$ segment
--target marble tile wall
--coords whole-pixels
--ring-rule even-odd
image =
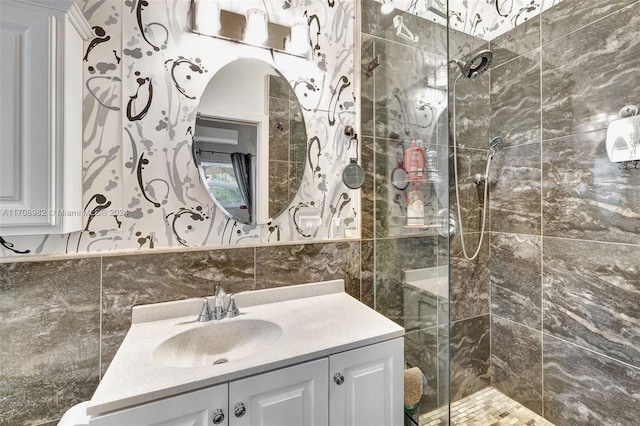
[[[640,232],[640,195],[637,189],[640,181],[637,170],[619,170],[620,165],[608,161],[605,146],[606,130],[602,129],[593,132],[563,137],[543,142],[543,208],[544,236],[550,236],[633,244],[638,244],[638,236]],[[636,97],[640,98],[636,89]]]
[[[491,382],[492,386],[507,395],[518,395],[518,401],[528,408],[538,414],[542,414],[542,360],[540,356],[542,352],[542,335],[541,331],[522,326],[496,315],[492,315],[491,332]]]
[[[572,344],[544,333],[544,374],[544,416],[558,426],[567,425],[609,425],[624,426],[637,424],[640,404],[640,370],[621,363],[613,359]]]
[[[583,241],[544,237],[544,267],[543,288],[544,332],[636,367],[640,368],[640,279],[640,245],[615,244],[593,241]]]
[[[609,8],[588,8],[595,18],[602,18],[596,23],[588,25],[559,39],[549,41],[543,53],[542,85],[543,111],[543,138],[548,139],[567,136],[606,128],[609,121],[616,117],[621,107],[627,104],[637,102],[637,88],[640,81],[640,76],[637,71],[640,67],[640,42],[636,36],[637,28],[640,28],[640,16],[637,4],[633,4],[608,16],[605,11]],[[542,32],[554,33],[549,28],[555,26],[552,18],[556,13],[550,10],[545,16]]]
[[[462,253],[460,235],[456,235],[451,239],[450,252],[450,299],[451,321],[456,321],[489,314],[490,310],[489,297],[490,293],[489,248],[489,233],[485,232],[480,252],[477,258],[472,261],[466,260]],[[472,255],[479,243],[480,232],[465,234],[465,243],[468,255]]]
[[[53,261],[34,263],[22,263],[0,264],[0,425],[7,426],[43,424],[59,419],[61,413],[74,404],[85,399],[94,392],[100,377],[100,278],[101,262],[99,258]]]
[[[625,170],[608,161],[605,146],[607,124],[625,104],[640,104],[640,4],[637,0],[585,2],[566,0],[490,42],[497,58],[491,71],[491,132],[501,132],[506,141],[506,149],[497,155],[492,167],[491,220],[491,385],[558,425],[632,425],[640,415],[640,315],[637,308],[640,304],[640,213],[640,170]]]
[[[486,314],[473,318],[452,322],[450,326],[450,396],[452,402],[459,400],[489,386],[491,380],[490,375],[490,315]]]
[[[461,217],[459,223],[464,231],[466,252],[472,255],[479,242],[484,194],[483,189],[475,185],[472,177],[477,173],[484,173],[485,163],[488,149],[490,112],[489,75],[485,74],[473,80],[459,78],[460,72],[457,66],[449,64],[449,91],[450,143],[452,147],[455,138],[457,149],[457,170]],[[472,262],[464,259],[459,233],[451,240],[450,255],[450,279],[451,321],[458,321],[489,314],[489,273],[488,266],[489,256],[488,233],[483,238],[483,244],[478,258]],[[478,51],[486,49],[490,46],[486,41],[455,30],[449,29],[449,57],[464,60]],[[450,160],[449,182],[451,207],[455,212],[457,205],[455,191],[455,164]],[[454,158],[454,150],[450,149],[450,158]]]
[[[365,243],[350,241],[211,250],[113,256],[57,261],[0,263],[0,405],[0,425],[7,426],[56,424],[64,411],[77,403],[90,398],[123,339],[130,325],[132,307],[136,305],[212,295],[217,284],[222,284],[228,292],[234,292],[341,278],[345,280],[347,293],[371,306],[370,270],[361,271],[370,264],[360,261],[370,255]]]
[[[542,323],[542,289],[541,282],[542,242],[539,236],[493,233],[491,237],[491,258],[490,271],[491,293],[491,313],[506,319],[540,331]]]

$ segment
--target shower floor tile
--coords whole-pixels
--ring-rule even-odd
[[[502,425],[525,426],[555,426],[550,422],[493,388],[486,388],[474,394],[451,404],[451,426],[495,426]],[[420,426],[446,426],[447,412],[446,407],[425,414],[420,417]]]

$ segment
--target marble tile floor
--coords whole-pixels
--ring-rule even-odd
[[[554,425],[532,411],[493,388],[489,387],[451,404],[451,425],[458,426],[496,426],[500,425],[527,426],[552,426]],[[447,409],[444,407],[425,414],[420,417],[420,426],[442,426],[447,425]]]

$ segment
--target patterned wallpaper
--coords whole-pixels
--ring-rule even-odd
[[[543,12],[563,0],[449,0],[449,24],[451,28],[489,41]],[[446,26],[446,0],[375,0],[381,3],[392,3],[396,8],[439,23]]]
[[[486,0],[482,1],[458,0],[450,0],[449,24],[452,28],[489,41],[534,17],[563,0]]]
[[[190,0],[86,0],[78,2],[96,35],[85,45],[83,114],[84,132],[83,148],[84,226],[82,231],[67,235],[0,237],[0,257],[116,251],[158,248],[237,245],[281,241],[328,239],[331,218],[343,217],[347,226],[359,226],[359,192],[347,189],[340,180],[341,170],[355,154],[355,148],[342,133],[345,125],[355,125],[354,46],[355,2],[351,0],[283,0],[262,2],[272,20],[278,22],[278,15],[298,15],[309,23],[311,52],[308,60],[277,52],[190,33]],[[268,223],[257,226],[244,225],[228,219],[211,200],[192,161],[191,140],[199,99],[211,77],[225,64],[240,57],[251,57],[266,61],[280,71],[291,84],[302,105],[308,140],[307,164],[298,194],[286,211]],[[318,207],[321,213],[322,225],[312,232],[299,228],[297,221],[298,209],[305,206]]]

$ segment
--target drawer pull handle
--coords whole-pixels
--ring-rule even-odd
[[[246,409],[243,403],[240,402],[235,405],[234,412],[236,417],[241,417],[246,413]]]
[[[222,409],[216,409],[213,414],[213,424],[220,424],[224,421],[225,417],[223,412]]]

